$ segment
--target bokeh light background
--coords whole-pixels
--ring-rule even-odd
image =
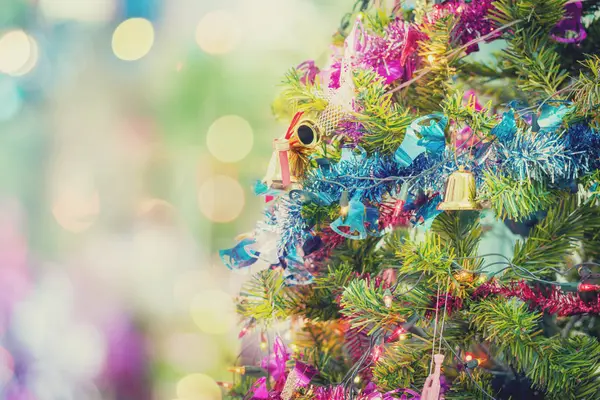
[[[215,381],[232,379],[226,369],[239,353],[237,320],[231,298],[247,275],[228,272],[215,257],[217,249],[231,246],[235,235],[250,230],[261,211],[261,202],[250,193],[251,181],[263,176],[271,153],[271,140],[286,129],[271,118],[270,107],[283,71],[305,59],[325,60],[329,40],[343,14],[353,5],[348,0],[4,0],[0,1],[0,398],[10,400],[166,399],[191,400],[217,400],[222,397]]]

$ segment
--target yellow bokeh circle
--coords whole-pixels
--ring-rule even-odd
[[[149,52],[153,45],[154,41],[154,29],[151,22],[143,18],[131,18],[122,22],[115,30],[112,37],[112,48],[115,56],[122,60],[129,61],[137,60],[145,56]]]
[[[39,56],[39,50],[38,45],[35,39],[22,30],[13,30],[7,32],[0,36],[0,72],[10,75],[17,76],[23,75],[31,71],[37,63]]]
[[[236,162],[241,160],[247,156],[251,150],[253,145],[253,133],[252,128],[248,122],[242,117],[235,115],[228,115],[219,118],[210,126],[207,135],[207,146],[211,154],[220,161],[227,162]]]
[[[219,175],[210,178],[203,183],[200,187],[198,195],[199,208],[204,215],[213,222],[224,223],[229,222],[237,218],[243,210],[245,202],[245,197],[243,189],[237,181],[227,176]]]
[[[192,299],[190,307],[190,313],[195,323],[202,332],[210,334],[223,334],[229,332],[236,324],[237,319],[233,300],[230,295],[224,292],[216,290],[208,290],[200,292]]]
[[[232,14],[224,10],[217,10],[208,13],[199,21],[196,31],[196,41],[199,47],[208,54],[225,54],[230,52],[236,48],[239,42],[240,36],[239,23],[236,17]]]
[[[204,374],[195,373],[186,376],[177,383],[176,389],[178,400],[221,400],[222,396],[220,388],[212,378]]]

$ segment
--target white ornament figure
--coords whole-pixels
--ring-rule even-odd
[[[433,373],[429,375],[425,382],[421,396],[421,400],[440,400],[441,384],[440,380],[441,376],[441,369],[444,358],[444,354],[436,354],[433,356],[435,365]]]
[[[323,91],[323,97],[329,102],[324,111],[318,117],[317,124],[322,130],[325,135],[331,134],[344,115],[348,114],[354,111],[354,107],[355,89],[353,77],[353,69],[357,62],[357,56],[366,43],[361,43],[361,39],[364,35],[362,24],[358,17],[345,41],[343,54],[340,67],[339,88],[330,88],[330,79],[325,79]]]

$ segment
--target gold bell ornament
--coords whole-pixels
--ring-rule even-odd
[[[481,206],[475,201],[476,193],[476,184],[474,175],[469,171],[465,170],[464,166],[460,166],[458,170],[452,173],[448,179],[445,190],[444,201],[438,205],[437,209],[444,211],[467,210],[480,210]]]
[[[316,123],[307,118],[301,119],[303,113],[299,112],[294,116],[286,134],[280,138],[274,139],[273,144],[273,153],[264,179],[263,180],[270,189],[283,190],[300,189],[301,187],[297,176],[302,176],[309,162],[309,156],[313,149],[317,146],[321,139],[321,135]]]

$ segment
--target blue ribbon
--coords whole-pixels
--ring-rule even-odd
[[[303,285],[307,285],[312,283],[314,279],[313,275],[308,271],[306,269],[303,258],[299,255],[295,249],[288,253],[281,263],[284,268],[284,272],[283,276],[285,285],[290,286]]]
[[[440,113],[433,113],[417,119],[412,122],[411,128],[421,135],[421,138],[418,143],[419,145],[424,146],[428,153],[437,153],[443,150],[445,146],[445,137],[444,132],[446,128],[448,121],[447,117]],[[429,125],[421,125],[421,121],[430,121]]]
[[[564,118],[571,110],[571,108],[566,106],[562,101],[558,106],[552,106],[548,103],[542,104],[540,115],[537,122],[541,130],[546,131],[554,131],[558,129],[562,124]]]
[[[515,119],[515,115],[513,109],[504,113],[501,122],[496,125],[491,131],[491,135],[495,136],[500,142],[506,142],[511,141],[514,137],[517,131],[517,127]]]
[[[394,157],[397,163],[403,167],[408,167],[421,154],[425,152],[432,154],[437,153],[443,150],[445,146],[445,137],[444,133],[448,120],[442,113],[434,113],[415,119],[407,129],[404,139],[402,143],[395,152]],[[420,125],[425,121],[430,121],[429,125]]]
[[[367,153],[365,149],[360,146],[356,146],[352,147],[348,146],[343,146],[341,153],[340,163],[347,162],[357,163],[361,163],[365,161],[367,157]]]
[[[245,238],[236,244],[233,248],[220,250],[219,255],[223,263],[230,269],[239,269],[250,266],[256,262],[260,254],[259,252],[251,249],[250,246],[257,242],[251,238]]]
[[[419,144],[419,139],[411,128],[409,127],[406,132],[405,136],[401,145],[399,146],[394,155],[395,161],[402,167],[406,167],[410,166],[416,157],[425,152],[425,147],[420,145]]]

